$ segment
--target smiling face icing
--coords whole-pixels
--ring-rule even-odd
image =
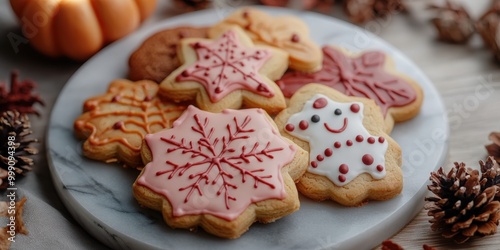
[[[362,173],[368,173],[375,179],[380,179],[386,176],[385,161],[385,154],[389,145],[385,137],[372,136],[363,125],[363,102],[338,103],[321,94],[317,94],[306,102],[301,112],[292,115],[285,126],[285,131],[294,136],[308,142],[310,146],[310,164],[307,172],[328,177],[337,186],[345,185]]]

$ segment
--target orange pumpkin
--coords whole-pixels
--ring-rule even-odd
[[[87,59],[98,51],[105,45],[126,35],[138,27],[140,23],[152,13],[156,6],[156,0],[10,0],[11,7],[21,23],[24,35],[29,39],[33,47],[44,54],[54,57],[65,56],[75,60],[83,60]]]

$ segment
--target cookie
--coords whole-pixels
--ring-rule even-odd
[[[74,132],[78,139],[85,140],[83,147],[83,154],[91,159],[107,162],[119,162],[131,167],[139,168],[143,166],[140,154],[140,149],[144,135],[156,132],[162,129],[171,127],[174,120],[179,117],[186,107],[162,101],[156,96],[159,87],[155,82],[145,80],[136,82],[120,79],[112,82],[105,94],[91,98],[85,101],[83,108],[84,113],[77,118],[74,123]]]
[[[295,183],[306,170],[308,157],[307,152],[280,135],[272,119],[261,109],[225,110],[220,113],[211,113],[189,106],[186,112],[174,123],[173,128],[165,130],[146,136],[141,153],[146,165],[133,185],[133,194],[141,205],[162,212],[164,220],[170,227],[194,230],[199,226],[212,235],[227,238],[238,238],[255,222],[270,223],[299,209],[300,205]]]
[[[284,51],[270,47],[254,46],[252,42],[239,27],[235,26],[214,40],[194,38],[181,40],[179,58],[183,64],[166,78],[160,85],[159,96],[176,102],[187,101],[196,101],[197,106],[202,109],[213,112],[219,112],[228,108],[237,109],[242,107],[251,108],[262,108],[271,114],[279,112],[286,106],[285,100],[279,88],[273,80],[281,78],[287,67],[287,55]]]
[[[319,83],[333,88],[347,95],[369,98],[375,101],[382,111],[386,121],[387,132],[391,132],[394,122],[402,122],[410,119],[414,117],[419,113],[423,100],[423,91],[417,82],[402,73],[397,71],[391,58],[381,51],[369,51],[357,54],[351,53],[341,48],[332,46],[325,46],[323,49],[323,66],[321,70],[313,73],[291,72],[286,73],[277,83],[284,94],[287,98],[291,97],[299,88],[309,83]]]
[[[211,27],[209,31],[209,36],[214,37],[218,36],[225,31],[232,25],[237,25],[244,29],[253,41],[258,44],[262,43],[282,49],[289,53],[290,68],[300,71],[309,72],[316,71],[321,68],[322,56],[320,47],[313,42],[309,37],[309,29],[305,23],[299,18],[292,16],[281,16],[275,17],[271,16],[266,13],[254,8],[243,8],[236,11],[220,22]]]
[[[333,89],[319,84],[309,84],[298,90],[290,100],[290,106],[278,114],[275,119],[276,123],[282,134],[310,153],[308,169],[297,185],[299,192],[316,201],[332,200],[346,206],[359,206],[370,200],[386,200],[394,197],[402,191],[403,179],[401,167],[402,161],[401,150],[398,144],[384,132],[385,123],[379,108],[373,101],[365,98],[348,97]]]
[[[129,73],[128,78],[134,81],[145,80],[151,80],[159,83],[164,80],[167,76],[181,65],[177,57],[177,46],[180,41],[185,38],[206,38],[208,29],[205,27],[198,27],[183,26],[179,27],[163,30],[154,34],[145,40],[131,55],[128,62],[129,66]]]

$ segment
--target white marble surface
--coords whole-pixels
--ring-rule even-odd
[[[317,14],[279,9],[265,9],[276,14],[292,14],[301,17],[310,27],[313,39],[320,44],[335,44],[355,50],[374,48],[381,49],[392,55],[400,70],[417,80],[424,89],[425,97],[421,113],[414,120],[395,126],[392,136],[402,146],[404,153],[404,188],[402,194],[392,200],[384,202],[372,202],[360,208],[345,208],[330,202],[315,203],[301,196],[301,210],[274,223],[268,225],[254,224],[249,231],[237,240],[224,240],[209,235],[203,232],[191,233],[185,230],[172,230],[163,221],[160,214],[140,207],[132,196],[131,187],[137,173],[114,165],[108,165],[85,159],[81,154],[81,143],[74,138],[72,127],[74,119],[81,113],[83,101],[87,98],[105,91],[109,82],[115,78],[126,77],[128,56],[144,38],[160,29],[181,24],[191,24],[200,25],[214,22],[231,10],[215,9],[172,18],[144,29],[106,48],[82,66],[68,82],[55,104],[50,121],[47,142],[49,164],[56,189],[68,210],[85,229],[95,237],[112,248],[127,249],[163,248],[168,249],[259,249],[321,249],[325,248],[346,249],[363,249],[372,248],[398,231],[421,210],[429,173],[442,164],[447,151],[448,127],[445,109],[435,88],[425,75],[401,53],[380,39],[354,26]]]

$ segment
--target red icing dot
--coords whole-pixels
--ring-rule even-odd
[[[358,113],[360,109],[360,106],[357,104],[352,104],[350,108],[351,111],[355,113]]]
[[[383,137],[379,137],[378,141],[380,142],[378,143],[384,143],[385,142],[385,138]]]
[[[319,161],[323,161],[324,159],[325,158],[321,155],[317,155],[316,159]]]
[[[285,127],[286,130],[290,132],[294,131],[295,127],[293,124],[287,124]]]
[[[123,121],[119,121],[117,122],[113,125],[113,129],[117,130],[122,128],[124,126],[124,122]]]
[[[181,75],[184,77],[188,77],[189,76],[189,72],[188,74],[187,70],[183,70],[185,71],[182,71]]]
[[[299,124],[299,128],[303,130],[306,130],[308,127],[308,122],[304,120],[302,120]]]
[[[362,142],[364,139],[362,135],[358,135],[357,137],[356,135],[356,141],[358,142]]]
[[[369,154],[365,154],[362,158],[362,162],[366,165],[371,165],[374,161],[373,157]]]
[[[334,147],[336,148],[340,148],[341,147],[341,143],[337,141],[337,142],[334,143]]]
[[[312,160],[311,165],[314,169],[315,168],[318,166],[317,162],[313,161]]]
[[[115,95],[112,99],[111,101],[114,102],[116,102],[120,100],[121,96],[119,95]]]
[[[354,143],[350,140],[347,140],[346,143],[347,146],[352,146],[353,144]]]
[[[368,143],[372,144],[375,143],[375,138],[371,137],[370,137],[367,139]]]
[[[339,167],[339,172],[343,174],[347,174],[349,170],[349,169],[348,165],[344,164],[341,164]]]
[[[148,97],[147,95],[144,99],[145,102],[148,102],[152,100],[153,98],[153,97],[148,95]]]
[[[329,148],[326,148],[324,152],[325,156],[329,157],[333,154],[333,150]]]
[[[269,91],[265,85],[261,84],[259,84],[257,88],[258,91],[263,92],[269,92]],[[251,77],[250,75],[249,77]]]
[[[340,182],[345,182],[346,181],[346,177],[344,175],[340,175],[339,174],[338,179]]]
[[[328,103],[326,99],[324,98],[318,98],[313,104],[313,108],[318,109],[324,108],[327,104]]]
[[[198,42],[195,43],[191,46],[196,49],[201,48],[201,44]]]
[[[376,171],[382,172],[384,169],[385,168],[381,165],[377,165],[376,169],[378,170]]]
[[[299,42],[300,41],[300,37],[296,34],[293,34],[291,38],[291,41],[295,43]]]

